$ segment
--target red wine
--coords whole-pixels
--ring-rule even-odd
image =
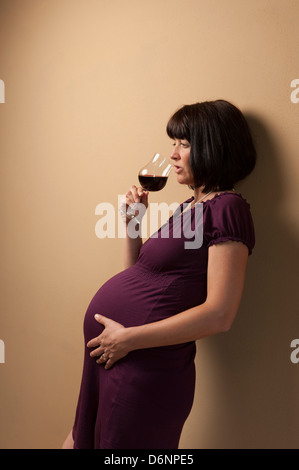
[[[151,191],[158,191],[162,189],[163,189],[167,182],[168,177],[164,176],[144,175],[139,175],[138,177],[141,185],[144,190]]]

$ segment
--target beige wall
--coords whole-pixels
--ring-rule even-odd
[[[5,346],[5,363],[0,364],[0,448],[58,448],[72,424],[81,375],[83,346],[82,320],[91,297],[104,281],[122,268],[122,239],[100,239],[95,236],[96,206],[101,202],[117,203],[117,197],[136,181],[136,171],[156,150],[171,151],[164,127],[170,115],[181,105],[209,99],[225,98],[238,105],[248,116],[257,144],[259,160],[255,173],[239,188],[251,204],[256,226],[257,245],[249,264],[245,293],[236,322],[229,333],[206,339],[198,343],[197,366],[197,390],[193,410],[183,430],[181,448],[281,448],[298,447],[299,421],[299,364],[290,362],[291,340],[299,337],[298,300],[299,219],[298,214],[299,185],[298,130],[299,93],[290,84],[298,75],[298,0],[59,0],[0,0],[0,78],[4,83],[5,103],[0,103],[1,227],[1,303],[0,336]],[[183,201],[189,194],[189,189],[177,186],[173,177],[164,192],[153,195],[151,201]]]

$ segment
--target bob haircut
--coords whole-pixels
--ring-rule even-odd
[[[184,139],[190,143],[190,164],[194,179],[194,187],[203,187],[203,192],[231,190],[237,182],[243,179],[252,172],[256,163],[256,152],[247,121],[239,109],[227,101],[223,100],[216,100],[186,105],[179,109],[170,119],[167,125],[167,134],[172,139]]]

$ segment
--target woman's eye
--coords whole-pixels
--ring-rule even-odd
[[[190,144],[187,142],[177,142],[179,143],[174,142],[173,141],[172,146],[176,147],[174,146],[179,145],[184,148],[189,148]]]

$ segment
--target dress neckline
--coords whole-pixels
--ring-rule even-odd
[[[210,202],[218,199],[222,197],[222,196],[231,195],[240,197],[240,198],[246,202],[247,202],[240,193],[229,191],[223,191],[223,192],[215,194],[213,197],[204,201],[202,201],[199,203],[205,205]],[[186,201],[187,202],[191,202],[194,200],[194,196],[193,196]],[[193,207],[194,208],[195,204]]]
[[[205,201],[202,201],[198,204],[203,204],[203,209],[204,211],[206,207],[210,207],[208,203],[212,203],[212,201],[216,202],[224,196],[230,195],[239,197],[242,201],[250,207],[250,205],[247,201],[241,194],[236,192],[224,191],[225,192],[218,193],[213,197],[212,198]],[[190,203],[194,200],[194,196],[192,196],[181,204],[180,203],[180,208],[178,208],[179,212],[179,216],[183,216],[181,215],[189,210],[193,211],[197,204],[194,204],[192,208]],[[189,204],[183,210],[182,209],[184,206],[184,204]]]

